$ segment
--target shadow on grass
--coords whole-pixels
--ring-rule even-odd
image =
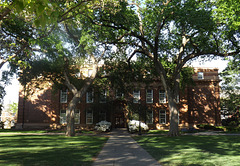
[[[155,136],[145,136],[143,137],[135,137],[138,143],[152,155],[157,160],[164,165],[224,165],[235,165],[239,164],[240,158],[240,136],[183,136],[177,137]]]
[[[51,136],[21,135],[1,135],[0,140],[0,165],[91,165],[93,159],[100,151],[107,139],[103,137],[85,136],[68,137],[62,136]]]

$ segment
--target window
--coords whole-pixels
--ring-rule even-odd
[[[147,114],[147,118],[146,122],[149,124],[153,124],[153,111],[152,110],[148,110],[146,116]]]
[[[116,90],[116,98],[123,98],[124,97],[124,93],[120,90]]]
[[[93,103],[94,98],[93,100],[94,93],[92,89],[91,89],[87,91],[86,98],[86,102],[89,103]]]
[[[60,103],[67,103],[67,92],[68,94],[67,88],[65,91],[63,90],[60,91]]]
[[[176,103],[179,103],[180,100],[179,93],[176,97]]]
[[[66,110],[60,110],[60,124],[66,124],[67,123],[66,118],[67,120],[66,115]]]
[[[88,77],[92,77],[91,76],[93,72],[93,70],[92,69],[88,69]]]
[[[159,93],[159,103],[166,103],[166,94],[164,90],[160,90]]]
[[[74,113],[74,118],[75,124],[80,124],[80,110],[75,110]]]
[[[133,103],[138,103],[140,100],[140,91],[138,90],[134,90],[133,93]]]
[[[159,113],[159,123],[162,124],[166,124],[166,111],[164,110],[160,110]]]
[[[100,92],[100,97],[99,102],[102,103],[106,103],[107,95],[107,89],[106,91],[105,89]]]
[[[60,124],[66,124],[67,123],[67,119],[66,110],[60,110]],[[74,113],[74,118],[75,124],[80,124],[80,110],[75,110]]]
[[[198,72],[198,80],[200,80],[204,79],[204,73],[202,72]]]
[[[146,103],[153,103],[153,90],[146,90]]]
[[[86,124],[92,124],[93,122],[93,112],[90,108],[90,110],[87,110],[86,113]]]
[[[106,121],[106,111],[103,111],[103,110],[99,112],[99,122],[102,121]]]

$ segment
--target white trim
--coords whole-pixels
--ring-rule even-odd
[[[166,103],[166,94],[164,90],[159,90],[159,103]]]
[[[151,89],[147,89],[146,92],[146,103],[153,103],[153,90]],[[148,93],[148,91],[151,91],[151,93]]]
[[[86,94],[86,103],[93,103],[94,101],[94,91],[91,89],[89,89]],[[91,94],[91,98],[90,96]],[[91,100],[90,101],[90,99],[91,99]]]
[[[75,109],[74,112],[74,123],[76,124],[80,124],[80,110],[79,109]]]
[[[133,103],[138,103],[140,100],[140,90],[133,90]]]
[[[166,110],[159,110],[159,124],[166,124]]]
[[[68,90],[66,89],[65,91],[61,90],[60,93],[60,103],[67,103],[68,97]]]
[[[86,124],[93,124],[93,110],[89,109],[87,110],[86,111]],[[89,120],[90,120],[90,121],[89,122]]]

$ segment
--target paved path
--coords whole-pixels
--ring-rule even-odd
[[[98,156],[93,164],[93,166],[132,166],[130,165],[139,166],[160,166],[160,164],[153,158],[149,155],[149,153],[144,150],[141,146],[137,144],[135,140],[131,138],[130,134],[125,130],[127,129],[116,129],[111,132],[111,135],[109,139]]]

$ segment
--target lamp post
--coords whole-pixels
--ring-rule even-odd
[[[140,113],[140,99],[138,102],[139,105],[138,106],[139,120],[139,131],[138,135],[139,135],[143,134],[141,132],[141,126]]]

